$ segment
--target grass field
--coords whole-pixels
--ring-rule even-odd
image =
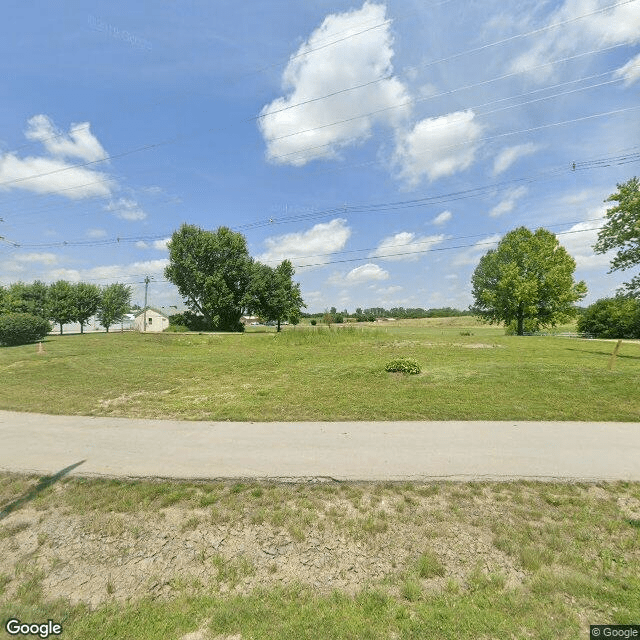
[[[0,349],[0,409],[61,414],[246,421],[315,420],[447,420],[451,419],[636,421],[640,419],[640,343],[624,342],[612,371],[607,368],[613,343],[569,338],[505,336],[502,328],[479,325],[472,317],[387,323],[379,327],[357,325],[343,328],[289,327],[279,335],[264,330],[242,334],[148,334],[126,333],[51,336],[44,342],[45,354],[38,354],[35,345]],[[388,374],[384,369],[386,361],[404,356],[416,359],[423,366],[421,375]]]
[[[462,483],[397,484],[310,484],[146,482],[66,479],[36,494],[0,520],[0,623],[13,616],[23,621],[53,621],[63,624],[63,639],[139,640],[362,639],[504,639],[571,640],[588,637],[588,624],[639,623],[640,602],[640,484]],[[0,507],[17,501],[38,483],[36,477],[0,474]]]

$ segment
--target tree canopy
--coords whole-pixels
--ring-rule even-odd
[[[285,260],[275,268],[256,262],[252,265],[252,274],[245,299],[245,306],[249,312],[256,313],[266,320],[277,322],[277,331],[280,331],[281,322],[287,320],[297,323],[301,308],[306,306],[303,301],[300,291],[300,285],[293,282],[294,268],[289,260]]]
[[[79,282],[72,285],[73,297],[73,319],[79,323],[81,328],[81,335],[84,331],[84,325],[88,319],[95,315],[98,309],[101,297],[100,289],[97,285]]]
[[[121,321],[124,315],[129,311],[132,292],[131,287],[119,283],[115,283],[105,287],[102,291],[97,311],[97,317],[100,323],[105,327],[107,332],[109,332],[109,327],[115,323]]]
[[[537,327],[553,326],[565,318],[575,315],[574,303],[586,295],[586,284],[582,281],[575,283],[573,277],[576,265],[574,260],[561,245],[554,234],[541,228],[533,233],[524,226],[504,235],[497,248],[489,251],[481,259],[472,276],[472,292],[475,302],[471,310],[487,322],[509,324],[515,321],[518,335],[524,335],[525,320]]]
[[[605,202],[616,202],[617,204],[606,211],[606,222],[599,232],[597,242],[594,246],[594,252],[601,254],[617,248],[617,252],[611,263],[611,271],[624,270],[640,265],[640,180],[635,177],[622,184],[617,184],[618,191],[608,197]],[[624,285],[623,289],[629,294],[636,297],[640,297],[640,274]]]
[[[49,319],[58,324],[60,328],[60,333],[62,336],[63,325],[74,321],[75,317],[74,290],[72,285],[66,281],[60,280],[49,286],[47,307]]]
[[[226,331],[235,331],[244,329],[240,319],[245,309],[256,313],[269,320],[280,322],[286,319],[297,319],[304,304],[301,297],[299,285],[292,282],[293,268],[288,260],[273,268],[255,261],[250,257],[244,236],[223,226],[214,231],[207,231],[195,226],[184,224],[172,237],[168,244],[170,260],[164,274],[178,289],[191,311],[204,317],[208,328]]]
[[[183,224],[180,229],[173,234],[168,244],[169,254],[169,264],[165,270],[165,275],[177,288],[191,310],[204,316],[210,329],[229,331],[243,330],[240,318],[243,312],[243,302],[251,275],[252,260],[249,255],[244,236],[225,227],[221,227],[215,232],[207,231],[193,225]]]

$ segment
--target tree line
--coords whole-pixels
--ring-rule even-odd
[[[415,308],[394,307],[387,309],[383,307],[357,308],[352,314],[346,309],[339,311],[335,307],[331,307],[330,310],[317,313],[302,313],[300,317],[318,319],[322,319],[328,314],[333,322],[339,323],[348,318],[352,318],[359,322],[372,322],[379,318],[391,317],[397,319],[413,319],[447,317],[470,316],[474,314],[469,310],[459,310],[454,308],[448,307],[424,309],[419,307]]]
[[[75,322],[80,324],[82,334],[85,325],[90,318],[95,316],[108,332],[110,326],[120,321],[130,308],[131,296],[131,287],[118,283],[101,287],[97,285],[83,282],[73,283],[61,280],[49,285],[37,280],[30,284],[20,282],[4,287],[0,286],[0,316],[7,316],[17,314],[25,314],[54,323],[59,325],[61,335],[63,325]]]

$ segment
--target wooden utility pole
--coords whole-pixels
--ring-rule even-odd
[[[146,321],[147,301],[147,297],[148,287],[150,280],[149,276],[146,276],[144,281],[145,285],[145,296],[144,303],[143,332],[146,332],[146,327],[147,323]]]

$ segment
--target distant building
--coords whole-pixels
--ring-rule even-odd
[[[151,307],[147,307],[146,309],[139,312],[135,319],[135,329],[141,332],[161,332],[169,326],[169,318],[163,312]],[[146,320],[146,328],[145,325],[145,318]]]
[[[240,317],[240,322],[245,325],[258,324],[259,322],[259,317],[257,316],[252,316],[244,315]]]

